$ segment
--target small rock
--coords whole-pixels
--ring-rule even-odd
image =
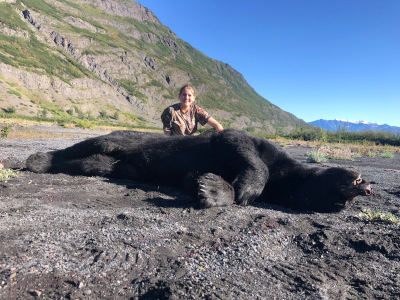
[[[183,267],[179,267],[181,268],[178,268],[175,274],[176,278],[178,279],[184,276],[186,273],[187,272],[185,268]]]
[[[90,295],[92,293],[91,290],[85,290],[84,293],[86,295]]]
[[[35,297],[40,297],[42,293],[41,291],[37,290],[34,290],[30,291],[30,294]]]

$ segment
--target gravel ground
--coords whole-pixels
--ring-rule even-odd
[[[191,208],[191,198],[175,188],[150,185],[132,181],[113,181],[98,177],[39,174],[21,171],[19,176],[0,183],[0,299],[269,299],[400,299],[400,246],[399,225],[382,222],[367,222],[360,219],[359,214],[364,207],[400,216],[400,171],[400,156],[397,152],[394,159],[376,158],[358,158],[353,161],[330,160],[329,164],[358,170],[372,183],[375,193],[372,197],[359,197],[346,209],[340,213],[324,214],[290,210],[262,203],[246,207],[237,206],[199,210]],[[22,161],[35,151],[48,151],[63,148],[82,140],[84,133],[80,132],[79,138],[0,140],[0,158],[11,157]],[[306,163],[304,155],[312,149],[306,147],[292,146],[286,149],[295,158]]]

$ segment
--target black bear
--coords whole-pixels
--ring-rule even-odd
[[[372,189],[369,183],[363,180],[358,172],[339,168],[310,167],[293,159],[283,150],[268,140],[250,135],[242,131],[228,129],[208,136],[165,136],[160,134],[129,131],[116,131],[109,134],[89,139],[62,150],[45,153],[39,152],[30,156],[26,163],[28,170],[39,173],[65,173],[73,175],[100,176],[138,180],[146,182],[183,187],[188,193],[196,198],[200,208],[230,205],[234,203],[247,206],[256,200],[277,204],[295,209],[310,210],[321,212],[329,212],[338,211],[345,207],[348,202],[358,195],[372,195]]]

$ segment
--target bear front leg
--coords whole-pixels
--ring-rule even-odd
[[[276,154],[276,148],[268,146],[267,142],[263,139],[257,138],[243,132],[230,129],[226,129],[213,135],[211,139],[212,150],[215,154],[216,161],[225,173],[230,175],[235,179],[231,182],[235,192],[235,202],[240,205],[249,205],[260,196],[264,189],[269,176],[269,172],[266,162],[272,159]]]
[[[235,194],[234,189],[232,186],[219,176],[212,173],[207,173],[197,178],[198,186],[198,199],[200,208],[207,208],[219,206],[228,206],[234,204]]]
[[[236,196],[235,200],[238,205],[246,206],[250,204],[261,195],[263,191],[269,175],[268,170],[264,165],[260,165],[257,167],[250,167],[245,170],[238,175],[232,184],[234,188]]]

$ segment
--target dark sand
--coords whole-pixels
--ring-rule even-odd
[[[372,184],[375,192],[372,197],[357,197],[351,205],[340,213],[324,214],[290,210],[277,206],[259,203],[246,207],[237,206],[202,210],[192,209],[191,198],[175,188],[151,185],[130,181],[112,181],[98,177],[39,174],[23,171],[19,177],[0,182],[0,299],[275,299],[400,299],[400,226],[381,222],[365,222],[358,217],[363,207],[400,216],[400,171],[400,156],[397,152],[395,158],[358,158],[353,161],[329,161],[329,165],[358,169]],[[53,139],[0,140],[0,158],[13,157],[17,160],[25,160],[29,154],[39,151],[47,151],[66,147],[81,140],[80,138]],[[292,146],[285,150],[298,160],[306,162],[305,154],[311,148]]]

